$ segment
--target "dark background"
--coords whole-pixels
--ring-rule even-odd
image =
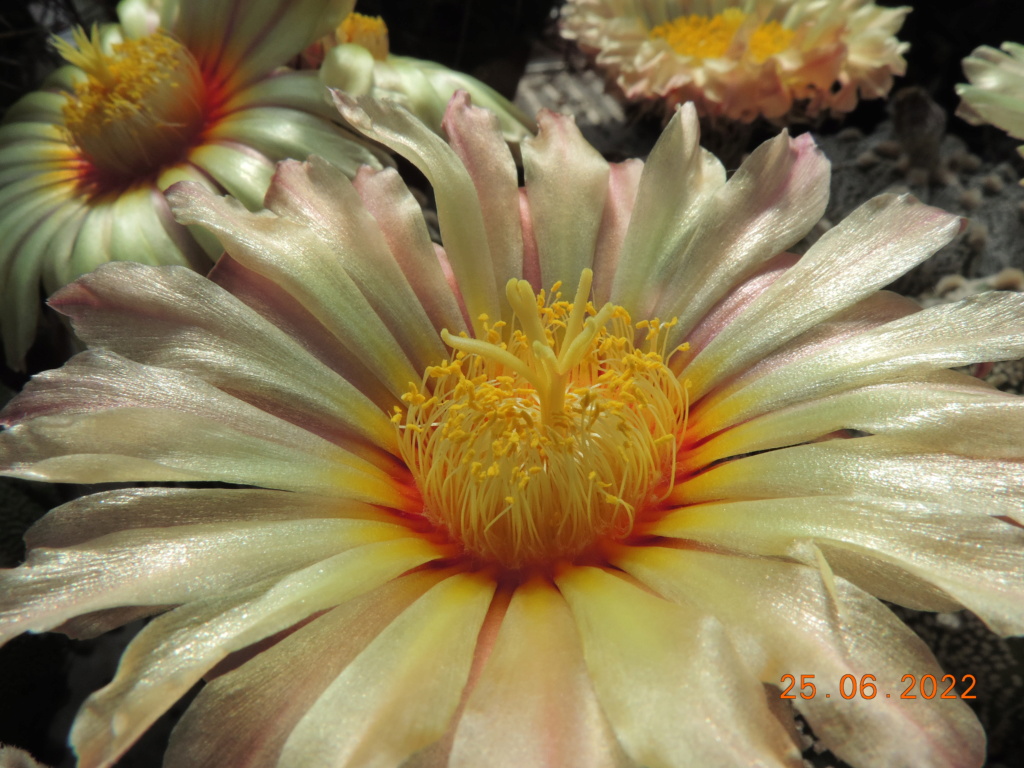
[[[565,45],[558,40],[552,15],[553,0],[359,0],[358,11],[384,17],[390,28],[392,52],[432,59],[477,76],[511,98],[525,63],[538,44],[557,51]],[[1006,39],[1024,42],[1024,2],[1020,0],[921,0],[910,15],[899,37],[910,43],[907,74],[896,85],[919,85],[952,115],[958,102],[953,86],[964,79],[959,62],[980,44],[997,46]],[[86,646],[57,635],[17,638],[0,652],[0,740],[26,748],[49,765],[69,765],[70,756],[51,726],[55,718],[67,718],[73,710],[68,674],[74,660],[94,653]],[[113,19],[114,2],[99,0],[90,3],[67,0],[43,0],[32,5],[19,0],[0,11],[0,112],[36,85],[59,61],[47,39],[71,25]],[[7,480],[0,489],[0,543],[7,545],[0,554],[0,566],[14,565],[22,554],[14,542],[30,521],[67,497],[75,490]],[[1015,142],[991,127],[974,128],[951,116],[948,129],[968,143],[972,151],[989,161],[1016,160]],[[170,723],[164,720],[121,762],[121,766],[155,767]],[[869,131],[888,116],[885,102],[866,102],[845,122]],[[95,652],[95,688],[111,675],[117,654]],[[26,377],[4,369],[1,377],[8,388],[0,400],[21,386]],[[38,354],[33,358],[35,371],[61,363],[50,355]],[[1015,761],[1024,738],[1023,721],[1013,736],[1018,747],[1005,752]],[[837,130],[840,124],[827,123],[819,128],[825,133]],[[1005,672],[1020,675],[1020,665]],[[881,2],[892,7],[903,3]]]

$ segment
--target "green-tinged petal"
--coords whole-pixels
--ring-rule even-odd
[[[680,247],[689,239],[705,212],[705,206],[710,196],[726,182],[725,169],[716,157],[699,146],[699,124],[694,106],[688,103],[676,111],[658,140],[643,168],[636,194],[635,213],[631,218],[622,248],[629,257],[620,260],[614,273],[611,300],[634,312],[643,310],[645,303],[651,303],[651,274],[676,258]]]
[[[509,279],[520,279],[523,274],[523,240],[521,227],[517,168],[512,156],[506,151],[499,132],[495,115],[472,103],[466,93],[459,93],[451,100],[443,125],[449,143],[467,170],[474,184],[482,213],[497,285],[502,290]]]
[[[648,284],[659,286],[651,292],[656,301],[642,303],[645,315],[680,319],[669,338],[670,348],[684,341],[688,332],[737,283],[759,269],[765,261],[799,241],[821,217],[826,207],[830,174],[827,160],[808,134],[792,139],[784,133],[755,150],[730,179],[706,198],[698,219],[676,234],[678,246],[667,253],[668,258],[647,273]]]
[[[169,222],[164,226],[174,239],[191,239],[196,245],[198,250],[192,256],[193,261],[199,262],[203,257],[216,262],[224,251],[215,236],[206,228],[199,226],[185,226],[176,221],[166,198],[162,196],[160,201],[161,217]],[[187,181],[196,183],[214,194],[221,194],[223,190],[214,179],[204,170],[190,163],[182,163],[168,168],[161,172],[156,181],[156,188],[166,193],[172,185]],[[183,252],[188,246],[182,245]],[[202,269],[201,272],[208,272],[208,269]]]
[[[70,156],[71,150],[68,146],[66,129],[54,122],[46,121],[17,121],[0,125],[0,146],[4,149],[15,147],[21,142],[30,142],[37,143],[42,140],[61,144],[67,148]]]
[[[1024,620],[1019,609],[1024,602],[1023,530],[979,512],[963,512],[948,506],[907,501],[821,496],[714,503],[685,507],[644,528],[644,533],[689,540],[742,553],[794,558],[817,568],[814,546],[824,554],[833,572],[881,598],[917,609],[950,611],[966,606],[1001,634],[1024,634]]]
[[[339,171],[313,156],[307,163],[287,162],[281,164],[266,197],[266,207],[283,218],[308,227],[331,249],[333,265],[344,269],[367,302],[398,342],[414,367],[420,370],[444,357],[446,350],[388,243],[387,238],[376,220],[366,208],[352,183]]]
[[[923,452],[884,435],[861,438],[835,440],[785,448],[729,461],[676,485],[668,501],[674,504],[693,504],[711,501],[812,496],[855,495],[942,504],[997,515],[1005,515],[1024,523],[1024,462],[973,459],[951,454]]]
[[[431,241],[421,207],[395,170],[389,168],[378,173],[366,168],[352,181],[365,207],[375,219],[393,255],[416,294],[417,300],[424,308],[434,328],[446,328],[454,334],[467,329],[455,295],[444,274],[436,251],[438,247]]]
[[[701,397],[718,383],[762,358],[785,342],[879,289],[931,255],[955,236],[961,228],[960,218],[920,204],[911,196],[879,196],[861,206],[838,225],[823,235],[800,260],[762,293],[706,346],[686,368],[684,376],[691,381],[693,398]]]
[[[600,568],[570,567],[555,579],[578,625],[586,662],[601,706],[625,751],[640,765],[656,768],[696,765],[800,766],[800,752],[766,705],[762,684],[746,667],[720,623],[710,615],[683,604],[671,604]]]
[[[332,95],[341,113],[351,125],[369,137],[381,142],[413,163],[428,179],[434,189],[442,239],[475,329],[482,335],[479,318],[484,314],[493,319],[501,316],[499,297],[482,211],[471,176],[450,146],[406,110],[389,101],[378,102],[365,98],[354,100],[335,90]]]
[[[242,109],[219,121],[209,132],[210,140],[231,142],[255,148],[272,160],[278,161],[288,158],[304,159],[312,153],[339,167],[347,176],[353,176],[361,166],[381,167],[377,157],[359,141],[345,130],[317,116],[287,108],[269,106]]]
[[[62,187],[54,187],[44,193],[36,193],[26,198],[23,204],[15,203],[4,212],[2,223],[3,239],[0,243],[0,280],[2,301],[0,320],[6,363],[13,368],[20,371],[35,334],[40,312],[40,278],[66,255],[85,213],[77,200],[69,199],[68,190]]]
[[[242,591],[190,603],[152,621],[128,644],[113,682],[88,698],[73,725],[70,740],[80,758],[79,768],[108,768],[152,722],[206,673],[229,654],[295,625],[313,614],[359,596],[440,555],[437,549],[417,539],[400,539],[361,546],[336,555],[276,581],[272,580]]]
[[[0,471],[7,475],[54,482],[213,481],[316,493],[405,508],[411,504],[392,477],[364,459],[308,431],[265,412],[184,373],[134,363],[108,352],[85,352],[58,370],[36,376],[4,411],[4,423],[19,422],[0,433]]]
[[[211,281],[183,268],[155,269],[125,263],[97,271],[66,287],[50,300],[53,307],[72,318],[77,335],[93,347],[101,347],[141,363],[170,368],[197,376],[222,390],[333,441],[351,443],[353,438],[396,452],[395,431],[387,416],[343,377],[320,362],[296,340]]]
[[[175,24],[171,30],[193,53],[208,76],[214,83],[229,90],[238,89],[284,64],[318,38],[332,31],[352,9],[355,0],[256,0],[243,4],[231,2],[207,2],[203,0],[180,0]]]
[[[981,725],[963,700],[900,699],[899,695],[907,686],[903,676],[933,674],[938,680],[943,675],[927,647],[881,603],[842,579],[836,577],[831,591],[817,569],[762,559],[653,547],[623,547],[613,562],[654,590],[681,603],[694,603],[720,620],[741,653],[742,664],[766,683],[785,688],[784,674],[804,683],[806,675],[817,688],[815,696],[800,699],[798,684],[793,705],[806,717],[817,738],[840,759],[862,768],[978,768],[984,760],[985,740]],[[851,675],[857,685],[869,674],[877,687],[873,697],[858,694],[848,699],[839,695],[842,675]]]
[[[930,372],[977,362],[1016,359],[1024,355],[1024,296],[1012,293],[991,292],[973,296],[960,302],[938,305],[873,328],[767,372],[740,379],[715,393],[698,405],[691,417],[692,439],[698,439],[759,414],[816,397],[821,397],[871,384],[919,379]]]
[[[280,756],[281,765],[302,765],[310,768],[347,767],[396,768],[415,751],[437,740],[443,734],[458,705],[470,671],[478,634],[495,589],[492,579],[465,573],[444,579],[415,602],[371,642],[329,686],[292,731]]]
[[[164,764],[165,768],[253,768],[276,765],[285,741],[300,719],[328,686],[365,647],[414,601],[444,576],[442,571],[421,571],[399,578],[327,612],[238,668],[207,683],[173,731]]]
[[[423,73],[444,106],[458,91],[466,91],[470,96],[474,104],[492,112],[497,116],[500,130],[508,143],[517,143],[536,131],[537,127],[533,119],[522,111],[518,107],[485,83],[465,73],[451,69],[433,61],[393,55],[388,57],[387,64],[401,72],[416,71]],[[378,85],[384,82],[379,69],[376,77]]]
[[[1024,458],[1024,402],[1021,398],[965,383],[913,381],[869,386],[773,410],[725,430],[687,452],[682,461],[687,468],[706,467],[724,458],[807,442],[843,429],[888,435],[925,450],[939,450],[981,458]]]
[[[67,261],[56,266],[54,271],[57,279],[61,284],[65,284],[105,263],[109,262],[112,254],[110,248],[111,232],[114,225],[114,214],[117,197],[92,201],[81,224]]]
[[[238,522],[245,525],[267,521],[295,521],[327,518],[369,520],[384,523],[395,522],[396,518],[381,508],[350,500],[264,489],[204,489],[151,487],[108,491],[81,497],[52,510],[30,528],[25,537],[27,547],[70,547],[102,536],[139,528],[171,528],[191,525]]]
[[[372,53],[362,45],[349,43],[337,45],[326,51],[318,73],[321,87],[336,88],[354,97],[373,94],[377,62]],[[439,128],[442,115],[437,115],[437,123],[427,122],[432,127]],[[413,106],[407,104],[411,112]],[[419,112],[415,112],[418,116],[423,117]]]
[[[972,85],[957,85],[956,90],[962,101],[956,114],[974,125],[990,123],[1006,131],[1015,138],[1024,138],[1024,96],[1021,91],[1024,86],[1024,46],[1018,43],[1007,42],[1002,44],[1000,51],[988,46],[982,46],[974,50],[971,55],[963,60],[963,70]]]
[[[38,90],[29,93],[14,103],[4,115],[3,123],[0,127],[0,140],[5,134],[6,126],[21,122],[33,122],[59,124],[63,123],[63,108],[68,99],[68,94],[61,91]],[[80,75],[82,71],[72,67],[67,67],[54,73],[61,72],[65,75],[72,71]]]
[[[154,204],[154,197],[161,194],[154,188],[147,185],[123,192],[112,204],[110,238],[107,245],[110,261],[129,261],[153,265],[189,265],[188,259],[167,236],[164,226],[158,217]]]
[[[214,597],[300,569],[352,547],[400,538],[408,532],[402,525],[367,520],[317,519],[310,520],[204,523],[163,528],[144,528],[110,533],[67,548],[37,548],[30,551],[26,563],[14,569],[0,571],[2,587],[0,644],[26,631],[47,631],[76,616],[107,608],[137,605],[171,605]],[[198,501],[205,491],[192,490]]]
[[[599,706],[584,660],[573,617],[560,594],[546,581],[537,580],[516,589],[501,624],[495,644],[459,720],[448,766],[452,768],[523,768],[617,768],[628,763]]]
[[[373,372],[380,383],[397,399],[407,391],[409,383],[420,379],[422,370],[412,363],[395,334],[410,334],[416,331],[391,326],[378,315],[338,256],[334,246],[304,224],[269,212],[251,214],[235,201],[216,197],[195,186],[183,185],[168,196],[178,218],[184,224],[200,224],[212,229],[232,257],[244,266],[267,278],[291,294],[357,358]],[[415,308],[393,307],[395,313],[415,312]],[[422,355],[423,347],[410,350]]]
[[[538,117],[540,128],[537,136],[525,140],[522,145],[526,195],[540,262],[541,287],[549,287],[560,281],[571,291],[579,281],[582,270],[592,267],[594,254],[608,187],[609,166],[602,156],[582,137],[572,117],[542,111]]]
[[[188,160],[215,180],[221,187],[251,210],[256,211],[262,208],[264,196],[272,178],[275,168],[275,163],[246,144],[234,142],[215,142],[201,145],[190,152]]]

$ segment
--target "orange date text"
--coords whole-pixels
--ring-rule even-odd
[[[929,673],[918,677],[909,673],[902,677],[900,683],[905,686],[902,691],[879,692],[875,675],[865,674],[858,677],[851,674],[842,675],[833,691],[820,690],[813,674],[795,675],[787,674],[780,677],[781,699],[813,699],[817,697],[832,698],[834,693],[844,699],[862,698],[871,699],[876,697],[908,699],[977,699],[971,692],[976,684],[975,676],[968,674],[963,675],[959,682],[967,687],[958,693],[955,688],[958,682],[954,675],[947,674],[938,679]]]

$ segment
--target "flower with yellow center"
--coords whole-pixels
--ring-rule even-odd
[[[956,92],[962,98],[956,114],[973,125],[991,124],[1005,131],[1014,138],[1024,139],[1024,45],[1012,42],[1004,42],[999,50],[986,46],[978,47],[962,64],[969,83],[957,85]],[[1024,145],[1017,150],[1024,157]]]
[[[214,240],[175,223],[161,191],[177,181],[191,180],[221,192],[229,192],[253,209],[260,208],[277,160],[316,153],[351,175],[364,163],[379,167],[383,156],[354,134],[339,127],[316,73],[282,70],[281,65],[339,22],[351,9],[353,0],[265,0],[241,5],[224,0],[184,0],[163,5],[163,19],[145,0],[125,0],[118,9],[125,25],[73,32],[73,41],[55,43],[67,62],[40,89],[12,105],[0,127],[0,329],[8,366],[22,368],[39,321],[40,287],[47,294],[108,260],[130,260],[153,264],[179,264],[206,271],[221,251]]]
[[[536,131],[536,124],[517,107],[488,85],[469,75],[430,61],[390,53],[388,28],[382,18],[352,12],[332,33],[307,50],[306,56],[310,65],[318,67],[322,82],[328,87],[340,89],[352,95],[391,99],[403,105],[424,122],[439,132],[448,102],[457,90],[468,91],[476,105],[488,108],[496,114],[504,137],[510,143],[515,144]]]
[[[434,186],[443,245],[432,243],[420,208],[395,171],[364,169],[352,181],[322,160],[281,163],[259,214],[198,184],[177,185],[168,196],[181,224],[209,229],[226,252],[208,278],[179,267],[108,264],[62,290],[51,301],[93,348],[34,380],[2,412],[0,467],[8,476],[60,482],[156,483],[102,491],[54,509],[28,532],[28,562],[0,574],[0,642],[28,630],[88,635],[157,613],[129,645],[114,679],[85,703],[70,734],[82,768],[109,767],[158,716],[205,675],[208,682],[174,730],[166,768],[377,766],[476,768],[609,768],[803,765],[792,725],[799,712],[831,752],[857,768],[981,766],[985,735],[964,700],[899,699],[909,676],[943,675],[929,651],[875,596],[921,610],[970,609],[1001,634],[1024,632],[1024,514],[1024,404],[950,367],[1024,355],[1024,296],[994,292],[926,309],[881,288],[952,239],[960,219],[901,195],[877,197],[798,256],[788,252],[825,211],[830,168],[809,137],[779,136],[754,152],[732,176],[698,144],[697,113],[688,104],[673,117],[648,160],[610,164],[585,142],[570,118],[542,112],[538,137],[523,141],[524,187],[495,117],[458,93],[447,111],[444,140],[399,105],[336,96],[347,122],[408,158]],[[819,696],[785,698],[788,675],[815,683]],[[851,680],[874,684],[878,695],[845,697]]]
[[[669,112],[681,102],[693,101],[702,116],[749,122],[761,117],[781,123],[852,111],[860,99],[882,98],[891,90],[894,75],[903,75],[906,63],[902,56],[908,46],[894,38],[910,8],[884,8],[866,0],[647,0],[568,0],[562,11],[561,33],[591,55],[629,100],[658,102]]]

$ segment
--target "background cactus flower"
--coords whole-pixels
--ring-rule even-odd
[[[631,100],[659,101],[669,111],[683,101],[694,101],[701,115],[748,122],[760,117],[783,122],[816,117],[824,113],[842,114],[854,110],[859,98],[884,98],[892,87],[894,75],[902,75],[907,65],[901,54],[909,47],[894,38],[910,7],[886,8],[864,0],[623,0],[568,0],[562,11],[562,36],[577,42]]]
[[[499,93],[478,79],[435,62],[390,53],[388,30],[382,18],[352,13],[328,36],[314,45],[306,54],[310,65],[317,67],[326,86],[340,89],[354,96],[368,95],[377,98],[388,98],[401,104],[435,130],[440,131],[447,104],[458,89],[468,92],[475,104],[489,109],[497,115],[503,135],[508,142],[516,143],[537,130],[534,121]]]
[[[220,251],[215,242],[175,223],[161,192],[176,181],[193,180],[215,190],[229,192],[252,208],[260,207],[277,160],[316,153],[352,175],[361,164],[380,164],[373,150],[339,125],[315,73],[281,70],[280,66],[349,13],[354,0],[265,0],[242,4],[218,0],[183,0],[162,6],[163,20],[158,26],[153,3],[130,0],[121,6],[127,24],[75,35],[75,45],[58,44],[69,64],[55,72],[40,90],[24,97],[10,108],[0,129],[0,326],[8,366],[20,369],[37,330],[41,286],[47,294],[102,263],[113,260],[186,265],[206,271]]]
[[[981,46],[962,62],[964,71],[970,84],[959,84],[955,90],[962,100],[956,114],[973,125],[991,124],[1005,131],[1014,138],[1024,139],[1024,45],[1012,42],[1004,42],[1001,51],[988,46]],[[1024,145],[1017,150],[1024,156]]]
[[[0,574],[0,642],[28,630],[94,634],[142,615],[160,613],[131,641],[113,681],[86,701],[70,736],[83,768],[109,765],[176,699],[204,676],[209,680],[172,735],[165,766],[576,766],[802,766],[792,720],[800,712],[831,752],[856,767],[982,765],[985,734],[963,700],[900,699],[904,676],[943,675],[930,652],[876,597],[928,611],[967,607],[1004,635],[1024,632],[1023,515],[1023,403],[949,367],[1024,355],[1024,296],[997,292],[927,309],[880,289],[956,235],[960,219],[901,195],[872,199],[799,256],[786,252],[822,216],[830,167],[810,138],[781,135],[757,149],[727,181],[723,165],[699,146],[697,112],[688,104],[674,115],[647,162],[606,163],[566,117],[542,112],[539,135],[523,142],[524,189],[495,117],[458,93],[444,118],[447,142],[398,105],[336,95],[347,122],[417,165],[434,187],[444,246],[431,243],[421,210],[394,170],[365,169],[352,180],[319,159],[280,164],[260,213],[193,182],[168,193],[180,222],[210,229],[226,251],[208,279],[184,268],[114,263],[77,280],[51,299],[93,349],[32,381],[4,410],[0,465],[11,476],[58,482],[222,482],[231,487],[145,487],[103,491],[54,509],[28,532],[28,562]],[[813,675],[821,696],[780,699],[786,675]],[[842,676],[875,680],[876,697],[837,695]]]

